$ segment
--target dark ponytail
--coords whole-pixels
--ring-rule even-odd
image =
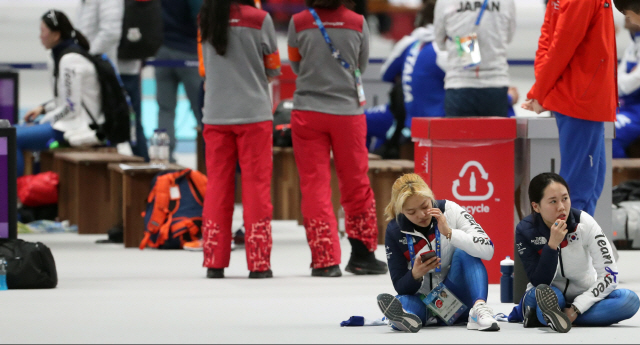
[[[418,13],[415,20],[414,25],[416,27],[422,27],[431,24],[433,24],[434,20],[434,16],[436,0],[424,0],[423,5],[421,9]]]
[[[199,22],[201,33],[202,42],[209,42],[214,48],[218,55],[224,56],[227,50],[229,38],[229,26],[230,14],[232,3],[237,6],[239,4],[247,5],[255,7],[255,0],[204,0],[203,4],[200,11],[200,18]]]
[[[42,20],[52,32],[60,32],[60,39],[63,40],[73,39],[75,43],[89,52],[90,46],[89,42],[82,33],[74,28],[68,18],[63,12],[55,10],[49,10],[42,16]]]

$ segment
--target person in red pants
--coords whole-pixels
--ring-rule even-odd
[[[249,278],[271,278],[273,274],[271,270],[270,257],[272,245],[271,228],[272,210],[271,197],[273,116],[268,88],[269,81],[280,74],[280,60],[273,21],[268,13],[255,7],[254,0],[227,0],[223,1],[205,1],[200,13],[200,26],[202,35],[206,93],[203,118],[208,182],[203,212],[203,237],[204,267],[208,267],[207,278],[224,278],[224,268],[229,267],[232,235],[231,229],[234,206],[235,174],[238,159],[242,172],[242,198],[246,233],[245,242],[247,262],[250,273]]]
[[[330,182],[330,156],[332,151],[341,193],[341,203],[345,211],[345,226],[352,248],[351,257],[345,271],[357,274],[386,274],[387,264],[376,259],[373,253],[377,246],[377,223],[374,197],[367,174],[368,170],[368,154],[366,146],[366,119],[363,113],[364,95],[361,88],[360,74],[367,66],[369,50],[369,36],[367,24],[364,17],[346,8],[343,0],[305,0],[309,8],[293,16],[290,22],[288,34],[289,57],[293,70],[297,75],[296,88],[291,122],[294,153],[299,174],[302,194],[302,211],[307,238],[312,254],[312,276],[338,277],[342,275],[339,265],[341,261],[341,251],[336,219],[332,209]]]

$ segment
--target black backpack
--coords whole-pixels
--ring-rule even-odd
[[[95,130],[99,140],[104,141],[108,141],[113,146],[130,140],[130,120],[135,114],[128,100],[128,96],[111,60],[105,54],[99,55],[91,55],[85,50],[78,46],[73,45],[65,50],[62,55],[69,53],[76,53],[81,55],[90,61],[95,67],[100,85],[102,100],[101,107],[105,117],[105,122],[102,124],[98,124],[95,117],[87,108],[83,103],[82,105],[92,119],[94,124],[89,127]]]
[[[404,140],[402,132],[405,127],[406,112],[404,100],[404,94],[401,81],[397,79],[389,93],[389,108],[394,117],[396,128],[391,138],[390,138],[376,150],[372,153],[379,155],[384,159],[400,159],[400,147]]]
[[[640,201],[640,180],[629,180],[624,182],[623,182],[618,185],[613,187],[612,192],[612,204],[617,205],[623,201]]]
[[[18,239],[0,239],[0,256],[6,260],[7,264],[7,284],[9,289],[47,289],[56,287],[58,280],[56,267],[54,259],[50,249],[45,245],[39,242],[36,243],[28,242]]]
[[[280,102],[276,108],[274,114],[273,127],[274,125],[273,140],[273,145],[277,147],[292,147],[291,124],[291,112],[293,108],[293,99],[285,99]]]
[[[118,59],[146,59],[155,56],[163,42],[163,24],[161,0],[125,0],[125,8],[123,20],[122,35],[118,49]]]

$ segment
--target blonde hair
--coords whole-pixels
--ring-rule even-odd
[[[391,199],[385,210],[386,221],[390,221],[396,218],[402,211],[405,201],[410,197],[416,195],[422,196],[431,200],[435,200],[433,192],[425,182],[419,175],[413,173],[409,173],[398,178],[394,183],[392,187],[392,192]]]

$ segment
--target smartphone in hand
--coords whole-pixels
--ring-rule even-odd
[[[425,252],[420,255],[422,262],[425,262],[432,258],[436,256],[436,252],[432,250],[431,251]]]

